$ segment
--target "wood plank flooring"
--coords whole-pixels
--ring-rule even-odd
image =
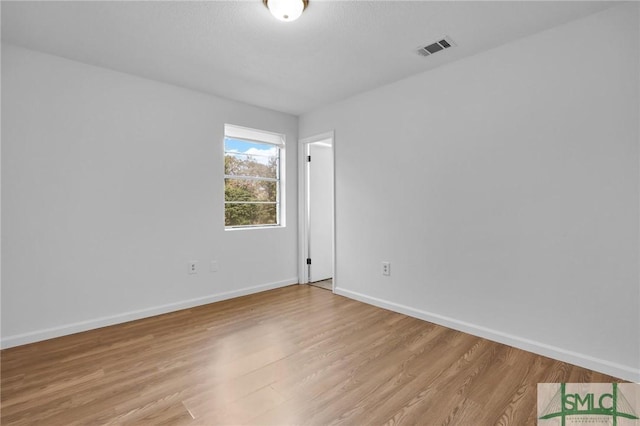
[[[309,285],[331,291],[333,291],[333,280],[331,277],[330,279],[322,280],[323,281],[310,282]]]
[[[618,379],[368,305],[307,285],[288,287],[213,304],[1,351],[1,425],[72,425],[105,424],[141,425],[145,424],[198,425],[276,425],[297,424],[330,425],[416,424],[423,425],[535,425],[537,382],[612,382]]]

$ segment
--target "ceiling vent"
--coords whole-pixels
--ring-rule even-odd
[[[422,56],[428,56],[438,52],[456,45],[450,37],[446,36],[438,41],[423,47],[417,48],[417,53]]]

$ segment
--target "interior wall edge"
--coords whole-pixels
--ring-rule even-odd
[[[0,350],[77,333],[155,316],[235,298],[297,284],[298,278],[292,277],[288,279],[244,288],[205,296],[168,304],[112,315],[35,331],[0,338]]]
[[[430,312],[341,288],[335,288],[333,293],[378,307],[469,334],[547,357],[572,364],[629,381],[640,383],[640,370],[632,367],[568,350],[555,346],[532,340],[493,329]]]

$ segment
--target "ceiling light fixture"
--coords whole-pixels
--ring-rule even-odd
[[[279,20],[287,22],[293,21],[299,18],[308,5],[308,0],[263,0],[264,5],[268,8],[272,15]]]

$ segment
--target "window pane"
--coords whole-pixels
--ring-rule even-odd
[[[225,124],[224,147],[225,211],[225,226],[234,227],[269,225],[281,225],[281,218],[280,169],[284,151],[285,139],[284,135]]]
[[[274,181],[267,181],[243,179],[230,179],[228,177],[225,181],[225,201],[239,201],[268,202],[277,202],[277,187],[278,183]]]
[[[225,138],[225,175],[259,177],[278,179],[279,154],[279,148],[274,145],[262,143],[245,141],[229,138]]]
[[[277,225],[277,204],[255,204],[233,203],[227,203],[225,210],[225,226],[240,226],[263,225]]]

